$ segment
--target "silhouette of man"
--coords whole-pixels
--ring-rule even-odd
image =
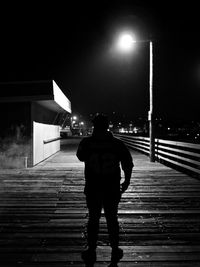
[[[109,124],[108,123],[108,119],[105,115],[99,114],[93,119],[94,130],[91,137],[87,137],[82,139],[78,147],[77,154],[78,160],[85,162],[85,187],[84,192],[86,196],[86,200],[89,216],[87,227],[87,241],[88,249],[82,252],[82,259],[88,264],[93,264],[96,260],[96,250],[99,227],[99,220],[101,216],[101,210],[104,208],[111,248],[112,248],[111,261],[117,263],[123,256],[123,250],[119,248],[119,227],[117,214],[118,212],[118,206],[122,193],[124,193],[128,187],[130,183],[131,176],[133,165],[131,154],[123,142],[113,136],[111,132],[108,131]],[[121,174],[120,163],[124,174],[124,181],[120,186]]]

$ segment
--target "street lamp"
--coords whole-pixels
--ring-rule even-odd
[[[153,114],[153,43],[151,40],[147,40],[137,41],[133,33],[125,32],[127,33],[123,33],[119,36],[116,46],[117,44],[117,50],[124,53],[130,53],[133,49],[135,44],[139,42],[148,42],[149,44],[149,110],[148,114],[149,128],[149,133],[150,145],[149,154],[150,162],[154,162],[155,160],[155,148],[154,133]]]
[[[118,51],[120,51],[124,53],[129,53],[134,49],[134,45],[136,42],[136,40],[134,36],[133,35],[133,34],[128,33],[124,33],[120,35],[117,42],[117,47]]]

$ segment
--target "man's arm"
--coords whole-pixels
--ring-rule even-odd
[[[86,139],[82,139],[78,147],[76,155],[79,160],[82,161],[87,161],[85,160],[89,157],[88,156],[86,145],[86,141],[87,143]]]
[[[121,162],[122,170],[124,171],[125,179],[123,183],[121,185],[121,193],[124,193],[127,189],[130,183],[131,176],[133,167],[134,166],[131,154],[127,147],[126,147],[124,143],[122,146],[122,157]]]
[[[124,171],[125,176],[125,180],[124,181],[121,185],[121,189],[120,187],[121,190],[121,193],[123,193],[127,190],[129,185],[130,185],[130,181],[132,172],[132,168],[129,170]]]

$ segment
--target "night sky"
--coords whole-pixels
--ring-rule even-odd
[[[51,1],[45,5],[28,2],[27,4],[11,4],[1,7],[1,43],[0,48],[1,82],[39,80],[54,79],[59,86],[71,101],[73,112],[85,115],[97,112],[103,112],[108,113],[117,112],[130,118],[147,117],[149,106],[149,87],[148,83],[149,61],[148,43],[141,43],[135,52],[126,57],[113,54],[112,49],[115,33],[127,26],[135,31],[141,40],[152,39],[154,44],[154,107],[156,117],[175,119],[199,120],[200,108],[200,36],[199,7],[192,2],[174,1],[145,1],[91,1],[65,1],[58,3],[60,1]]]

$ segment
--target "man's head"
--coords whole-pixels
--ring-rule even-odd
[[[97,114],[92,121],[94,126],[94,130],[97,131],[107,131],[108,127],[109,127],[108,118],[106,115],[101,114]]]

